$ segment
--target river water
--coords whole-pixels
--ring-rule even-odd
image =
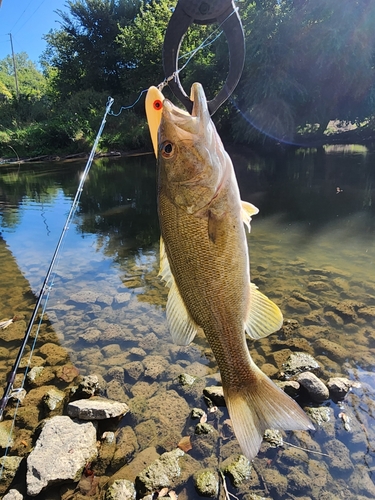
[[[248,345],[254,359],[273,379],[283,379],[283,366],[292,352],[306,352],[320,364],[319,377],[325,382],[338,375],[355,383],[344,401],[311,402],[306,394],[298,399],[303,407],[324,409],[326,420],[309,433],[284,433],[285,445],[272,448],[266,442],[254,463],[250,478],[237,488],[228,484],[228,489],[240,499],[251,500],[253,493],[273,500],[296,498],[310,499],[375,498],[375,331],[375,274],[374,153],[363,146],[331,146],[317,150],[300,149],[269,156],[231,148],[242,197],[261,210],[253,219],[249,241],[252,281],[282,309],[287,326],[283,331]],[[79,371],[79,375],[98,375],[103,395],[128,403],[131,411],[119,424],[133,444],[124,450],[120,441],[111,461],[98,467],[98,476],[109,477],[144,451],[153,448],[159,453],[172,450],[183,436],[194,434],[194,422],[188,417],[193,406],[207,409],[201,388],[217,383],[217,367],[205,338],[198,337],[187,349],[172,345],[165,319],[166,288],[158,279],[159,232],[156,210],[156,175],[153,155],[95,160],[83,190],[77,213],[66,235],[50,284],[46,311],[32,355],[31,366],[46,366],[49,376],[40,383],[25,382],[28,391],[51,385],[67,392],[75,380],[61,376],[61,367]],[[13,362],[67,216],[84,167],[82,162],[2,166],[0,173],[0,256],[3,276],[0,285],[0,321],[16,316],[18,320],[0,333],[0,381],[3,386]],[[235,439],[225,436],[226,409],[221,407],[210,420],[220,438],[211,448],[191,450],[192,462],[213,469],[233,452],[240,452]],[[32,432],[41,418],[54,414],[31,405],[27,411],[21,407],[10,454],[25,456],[30,449]],[[191,477],[175,488],[180,498],[198,498]],[[186,391],[178,380],[183,372],[198,378],[197,391]],[[25,370],[25,361],[17,380],[20,384]],[[66,499],[56,485],[54,492]],[[27,358],[33,345],[26,348]],[[44,493],[37,498],[50,498]]]

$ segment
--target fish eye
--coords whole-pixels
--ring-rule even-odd
[[[161,153],[164,158],[169,158],[173,156],[174,152],[174,145],[169,141],[165,141],[165,142],[161,144]]]

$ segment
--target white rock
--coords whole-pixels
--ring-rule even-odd
[[[123,479],[125,480],[116,480],[110,487],[106,493],[105,500],[136,500],[136,493],[134,485],[131,481]]]
[[[3,500],[23,500],[24,497],[23,496],[19,491],[15,489],[11,489],[3,498]]]
[[[91,398],[89,399],[83,399],[69,403],[67,410],[68,415],[74,418],[78,418],[84,420],[100,420],[117,417],[125,414],[129,411],[129,407],[125,404],[107,399]]]
[[[27,473],[26,478],[28,495],[35,496],[51,483],[62,482],[68,480],[79,481],[85,464],[97,457],[96,436],[96,427],[93,422],[84,422],[74,421],[66,416],[56,416],[46,422],[33,450],[27,460]]]

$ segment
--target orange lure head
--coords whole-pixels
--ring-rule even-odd
[[[158,130],[160,123],[162,115],[163,104],[164,98],[163,94],[156,87],[152,86],[148,90],[145,101],[146,114],[153,146],[156,158],[158,155]]]

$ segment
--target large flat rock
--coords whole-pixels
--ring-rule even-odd
[[[27,493],[31,496],[36,496],[46,487],[52,483],[63,482],[67,480],[78,481],[86,464],[97,456],[97,444],[96,427],[93,422],[74,421],[69,416],[57,416],[46,422],[33,450],[27,460]]]

